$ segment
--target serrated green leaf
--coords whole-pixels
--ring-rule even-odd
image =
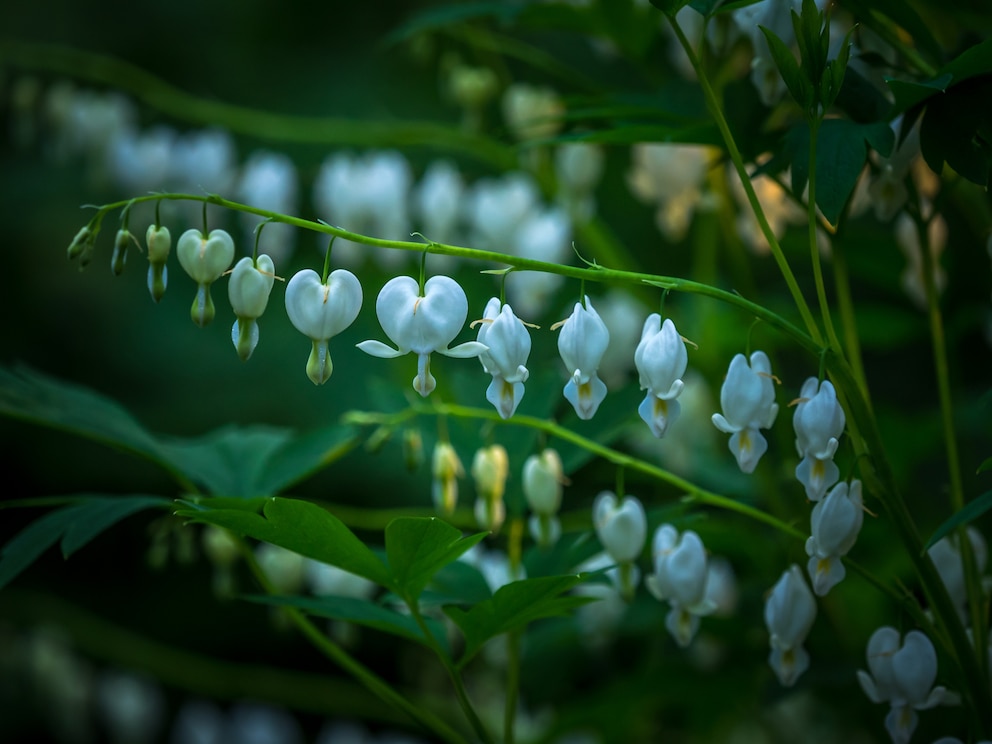
[[[431,647],[414,618],[409,615],[398,613],[372,601],[352,597],[334,596],[309,597],[295,596],[245,595],[242,599],[272,606],[295,607],[310,615],[353,623],[385,632]],[[446,632],[442,624],[433,618],[423,618],[437,647],[450,657]]]
[[[989,490],[972,500],[938,527],[931,536],[924,547],[924,551],[929,549],[938,541],[959,527],[970,523],[992,508],[992,490]]]
[[[385,543],[389,566],[392,573],[394,591],[406,599],[415,600],[440,568],[452,562],[490,533],[485,532],[463,537],[460,531],[438,518],[400,517],[390,522],[385,531]]]
[[[801,106],[805,106],[805,101],[809,84],[802,74],[799,65],[788,46],[771,31],[763,26],[759,26],[768,44],[774,62],[781,75],[792,98]]]
[[[465,638],[465,649],[458,666],[464,665],[475,655],[485,642],[496,636],[523,626],[538,619],[565,614],[575,608],[593,600],[589,597],[563,594],[585,580],[585,576],[571,575],[527,579],[513,582],[502,587],[488,600],[477,604],[467,611],[453,606],[445,607],[444,611],[461,630]]]
[[[61,539],[63,556],[67,558],[101,533],[126,517],[148,508],[168,506],[172,501],[161,497],[142,495],[102,496],[80,494],[77,502],[47,513],[27,526],[10,540],[0,551],[0,590],[26,569],[49,548]]]
[[[196,508],[181,508],[176,511],[177,515],[198,523],[211,524],[254,539],[274,544],[313,559],[336,566],[388,588],[393,588],[391,573],[379,558],[337,518],[321,507],[303,500],[273,497],[265,500],[260,513],[242,509],[210,508],[210,501],[205,501]]]

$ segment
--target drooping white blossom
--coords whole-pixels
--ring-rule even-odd
[[[954,604],[963,622],[969,622],[968,611],[968,597],[964,566],[959,537],[955,534],[942,538],[929,548],[928,553]],[[974,526],[969,526],[966,531],[979,575],[983,575],[986,567],[988,554],[986,542],[981,533]]]
[[[462,231],[461,220],[465,189],[463,178],[455,165],[446,159],[432,162],[411,194],[414,218],[420,232],[431,241],[449,244],[460,244],[462,240]],[[432,257],[434,270],[445,271],[456,262],[454,257],[437,254]]]
[[[685,344],[669,317],[662,323],[660,314],[652,313],[645,321],[640,342],[635,350],[634,359],[639,376],[640,388],[648,390],[645,398],[638,409],[638,413],[656,437],[663,437],[672,423],[677,419],[680,413],[680,405],[677,399],[685,385],[681,378],[685,373],[688,359]]]
[[[782,685],[788,687],[793,685],[809,666],[809,656],[803,645],[816,617],[816,602],[798,566],[794,564],[783,573],[766,600],[764,612],[765,622],[769,632],[771,649],[769,663]]]
[[[890,703],[891,709],[885,720],[886,728],[895,744],[907,744],[918,724],[917,711],[932,708],[944,700],[947,691],[941,686],[933,687],[937,672],[937,657],[932,642],[925,634],[917,630],[910,630],[901,642],[900,634],[895,628],[884,626],[877,629],[869,639],[867,647],[867,660],[870,673],[858,669],[857,678],[866,695],[875,703]]]
[[[503,116],[507,126],[517,139],[523,141],[551,137],[561,129],[564,107],[558,95],[550,88],[517,81],[505,90],[502,101]]]
[[[564,388],[564,396],[572,405],[580,419],[588,420],[593,416],[606,395],[606,387],[597,374],[598,367],[609,343],[609,332],[605,324],[595,310],[590,300],[586,295],[584,304],[576,302],[571,315],[561,325],[558,341],[558,349],[570,377]]]
[[[235,250],[233,239],[226,231],[218,229],[212,230],[207,236],[197,229],[189,229],[182,234],[177,242],[176,253],[181,266],[198,285],[198,290],[191,309],[191,317],[196,324],[202,327],[206,325],[213,319],[215,311],[209,288],[227,269],[233,260]]]
[[[488,350],[485,345],[473,340],[448,349],[448,346],[464,325],[468,310],[467,299],[463,289],[450,277],[438,275],[428,279],[421,290],[416,280],[408,276],[395,277],[385,284],[377,297],[376,313],[383,330],[397,348],[392,348],[377,340],[365,340],[357,346],[370,355],[382,358],[394,358],[412,352],[418,355],[418,372],[413,381],[413,388],[424,398],[436,388],[436,381],[430,371],[430,356],[434,351],[455,358],[472,358]]]
[[[242,361],[247,361],[257,344],[259,335],[257,320],[265,311],[275,277],[274,263],[268,255],[262,254],[255,260],[246,256],[238,261],[229,278],[228,289],[230,304],[237,318],[232,328],[232,341]]]
[[[597,536],[608,554],[618,565],[607,573],[626,599],[631,599],[640,579],[640,570],[634,563],[643,550],[647,534],[647,526],[646,515],[642,504],[636,497],[628,495],[619,501],[613,492],[603,491],[595,499],[593,505],[593,523]]]
[[[652,542],[654,573],[646,577],[645,583],[650,592],[658,599],[669,603],[671,608],[666,618],[666,627],[680,647],[687,647],[697,632],[701,616],[709,614],[716,608],[716,604],[707,597],[708,563],[705,548],[697,533],[688,529],[680,534],[676,528],[669,524],[663,524],[655,531]]]
[[[575,221],[583,222],[595,215],[596,203],[593,193],[602,176],[605,158],[602,148],[594,144],[581,142],[572,142],[559,145],[555,151],[555,170],[557,186],[556,200]]]
[[[321,385],[332,375],[333,366],[328,350],[328,340],[351,325],[357,317],[363,301],[361,284],[355,275],[344,269],[338,269],[330,273],[326,282],[322,282],[320,276],[312,269],[304,269],[293,276],[287,284],[285,298],[286,310],[292,324],[312,341],[312,348],[307,365],[307,375],[314,384]]]
[[[863,523],[862,481],[855,479],[850,482],[842,482],[835,485],[824,498],[816,503],[811,514],[811,534],[806,543],[806,551],[810,558],[807,568],[814,591],[818,596],[823,596],[846,576],[846,571],[840,559],[848,553],[855,543]]]
[[[796,469],[796,477],[803,484],[808,499],[815,502],[820,500],[829,488],[838,480],[840,473],[833,459],[846,422],[845,414],[837,399],[836,392],[831,382],[826,380],[821,383],[813,376],[804,381],[794,413],[793,423],[796,434],[796,445],[799,455],[802,459]]]
[[[712,420],[717,429],[731,435],[728,446],[735,457],[742,472],[747,473],[753,472],[760,458],[767,449],[767,443],[759,429],[771,427],[777,415],[778,406],[774,401],[775,393],[769,358],[763,351],[755,351],[750,357],[750,365],[743,354],[737,354],[732,360],[722,387],[720,396],[723,413],[713,414]]]
[[[486,398],[496,409],[502,418],[506,419],[513,415],[524,394],[524,384],[530,375],[526,365],[531,348],[531,338],[523,322],[515,316],[509,304],[501,304],[499,298],[493,297],[488,302],[478,329],[477,341],[489,348],[478,355],[484,371],[493,377],[486,393]]]
[[[712,149],[704,146],[675,144],[642,143],[632,146],[632,165],[627,177],[630,190],[640,201],[656,206],[655,220],[659,231],[671,241],[679,241],[685,237],[693,215],[703,196],[703,184],[713,153]]]

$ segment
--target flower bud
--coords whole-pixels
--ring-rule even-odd
[[[406,467],[409,472],[416,472],[424,461],[423,440],[419,429],[405,429],[403,433],[403,440],[402,440],[404,460]]]
[[[458,497],[458,489],[457,478],[464,476],[464,469],[456,451],[450,443],[439,441],[435,447],[432,459],[432,469],[433,479],[432,490],[435,507],[444,514],[451,515],[454,511]]]
[[[228,286],[230,304],[238,318],[232,328],[232,340],[240,358],[245,362],[250,357],[258,341],[258,326],[256,320],[264,313],[275,277],[273,262],[269,256],[262,254],[254,261],[249,257],[244,257],[236,264],[229,281]]]
[[[532,511],[540,515],[554,516],[561,506],[563,485],[565,481],[561,459],[556,450],[549,448],[542,451],[540,455],[531,455],[524,463],[522,485],[525,497]]]
[[[80,271],[90,263],[98,230],[86,225],[78,231],[67,250],[67,256],[69,260],[74,260],[78,258],[80,262]]]
[[[154,301],[159,302],[164,295],[167,285],[168,273],[166,264],[171,248],[171,235],[167,227],[151,224],[148,228],[146,235],[147,252],[149,263],[147,279],[149,291]]]
[[[121,229],[116,233],[114,248],[111,261],[111,267],[112,273],[116,276],[120,276],[126,263],[127,253],[131,242],[134,238],[127,229]]]
[[[227,232],[219,229],[213,230],[207,236],[197,229],[189,229],[177,241],[177,254],[180,264],[187,273],[198,285],[198,291],[191,308],[191,318],[199,327],[204,327],[211,322],[215,314],[215,309],[210,293],[210,285],[218,279],[227,269],[233,260],[235,249],[233,240]]]
[[[479,497],[475,506],[476,519],[483,529],[498,530],[505,518],[505,508],[503,500],[509,465],[507,452],[502,445],[495,444],[478,450],[474,457],[471,470]]]

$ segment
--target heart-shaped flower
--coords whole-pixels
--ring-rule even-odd
[[[257,320],[265,311],[275,277],[273,262],[268,255],[262,254],[255,260],[246,256],[239,260],[232,271],[228,284],[229,300],[237,318],[232,328],[232,340],[242,361],[247,361],[257,344],[259,334]]]
[[[396,349],[376,340],[364,341],[357,346],[370,355],[382,358],[395,358],[411,352],[418,354],[418,373],[413,382],[413,388],[425,398],[436,388],[436,381],[430,372],[430,354],[435,351],[450,357],[470,358],[488,350],[487,345],[474,341],[461,344],[452,348],[447,347],[464,325],[468,310],[467,299],[463,290],[452,278],[440,275],[428,278],[421,295],[418,282],[409,276],[396,277],[385,284],[377,297],[376,310],[380,324],[388,337],[397,345]]]
[[[563,391],[564,396],[572,405],[580,419],[590,420],[606,396],[606,386],[598,376],[597,371],[609,343],[609,332],[604,322],[593,307],[590,298],[584,297],[585,303],[576,303],[571,315],[560,324],[561,330],[558,340],[559,351],[570,377]]]
[[[198,229],[191,229],[184,232],[178,240],[176,250],[179,261],[184,270],[198,285],[198,292],[191,309],[191,317],[196,324],[202,327],[208,324],[214,318],[215,311],[210,292],[210,285],[224,273],[232,262],[235,252],[234,241],[226,231],[219,229],[211,230],[208,236]]]
[[[287,284],[285,301],[287,313],[293,325],[312,341],[312,349],[307,366],[307,375],[315,385],[323,384],[331,375],[333,367],[328,351],[328,340],[351,325],[357,317],[363,301],[361,284],[354,274],[344,269],[337,269],[329,274],[326,283],[322,283],[319,275],[311,269],[304,269],[293,276]]]
[[[680,405],[676,399],[681,393],[685,383],[680,379],[685,373],[688,359],[685,344],[671,320],[666,318],[663,324],[659,313],[653,313],[645,320],[640,341],[635,351],[634,359],[639,375],[640,387],[648,391],[638,410],[640,415],[656,437],[663,437],[669,427],[680,415]]]
[[[499,298],[492,297],[487,304],[481,321],[476,321],[479,325],[477,341],[487,346],[488,350],[481,353],[479,357],[485,371],[492,375],[492,381],[487,390],[486,399],[494,405],[502,418],[506,419],[513,415],[524,393],[524,382],[530,377],[526,365],[531,348],[531,339],[523,322],[514,315],[510,305],[501,303]]]

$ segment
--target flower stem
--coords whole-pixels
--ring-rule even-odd
[[[421,706],[415,705],[396,690],[384,680],[373,673],[325,635],[299,610],[293,607],[283,608],[291,620],[315,647],[330,659],[361,682],[364,686],[377,695],[384,701],[403,711],[425,728],[438,736],[444,741],[461,743],[465,742],[464,737],[435,715]],[[273,595],[278,594],[257,562],[253,553],[242,538],[236,538],[239,547],[252,573],[267,594]]]
[[[777,239],[772,231],[745,167],[743,160],[715,94],[692,47],[674,16],[665,14],[671,25],[692,66],[695,71],[710,113],[720,132],[729,155],[739,176],[746,195],[760,228],[770,247],[772,253],[810,336],[816,343],[822,345],[822,337],[806,301]]]
[[[809,121],[810,136],[809,143],[807,216],[810,256],[816,291],[823,323],[830,345],[838,354],[842,353],[841,346],[834,330],[824,284],[820,257],[817,242],[817,228],[816,205],[817,150],[818,136],[821,120],[817,117],[811,117]]]

